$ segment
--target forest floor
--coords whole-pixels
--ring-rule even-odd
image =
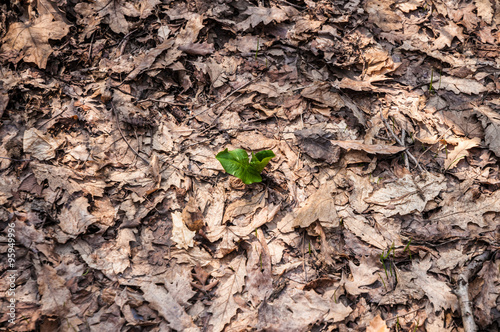
[[[190,1],[162,0],[22,0],[0,5],[0,253],[0,330],[15,331],[434,331],[498,331],[500,327],[500,1],[403,0],[331,1],[287,0]],[[276,155],[262,173],[262,182],[247,185],[225,172],[215,155],[225,149],[272,150]]]

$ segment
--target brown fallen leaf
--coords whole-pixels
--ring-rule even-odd
[[[196,288],[205,293],[209,292],[209,291],[217,285],[219,281],[218,280],[214,280],[213,282],[207,284],[207,281],[210,276],[210,274],[205,271],[198,263],[194,268],[195,273],[193,273],[193,278],[197,279],[196,280],[195,282],[191,282],[191,285]]]
[[[311,99],[320,103],[327,106],[332,107],[335,111],[339,111],[345,105],[340,95],[336,92],[330,91],[331,87],[330,83],[320,82],[315,82],[312,86],[304,88],[301,93],[302,96],[306,98]]]
[[[30,129],[25,131],[23,141],[23,150],[26,152],[31,153],[33,157],[42,160],[47,160],[51,159],[55,157],[55,150],[59,147],[62,142],[59,140],[54,139],[51,135],[45,134],[35,128]]]
[[[252,304],[257,307],[262,301],[266,300],[273,290],[273,281],[271,271],[271,255],[262,231],[259,227],[256,231],[258,237],[258,241],[254,241],[247,243],[247,254],[248,256],[246,268],[247,272],[247,276],[246,289],[248,290]]]
[[[187,314],[185,310],[164,287],[158,286],[151,282],[147,282],[140,286],[142,291],[144,292],[144,299],[148,301],[153,309],[154,309],[163,317],[168,321],[168,325],[173,329],[180,331],[200,331],[193,322],[191,317]]]
[[[172,241],[176,242],[176,247],[187,249],[194,246],[194,237],[196,234],[196,232],[189,229],[183,221],[181,212],[173,212],[172,215],[173,226],[172,235]]]
[[[248,15],[248,18],[241,22],[235,25],[236,29],[240,31],[245,31],[252,27],[255,27],[262,22],[265,26],[273,21],[280,23],[288,18],[288,16],[285,11],[276,7],[267,8],[265,7],[248,7],[241,15]]]
[[[481,138],[476,137],[472,139],[465,139],[459,142],[459,143],[453,150],[449,152],[445,160],[444,165],[445,170],[449,170],[457,166],[458,162],[462,159],[468,156],[469,154],[468,150],[475,147],[479,145]]]
[[[500,113],[493,111],[489,106],[482,106],[474,108],[475,113],[478,114],[483,127],[485,132],[485,139],[486,143],[490,149],[496,156],[500,156]]]
[[[438,85],[440,89],[445,89],[453,92],[456,94],[464,93],[469,95],[474,94],[479,94],[488,91],[488,88],[474,79],[459,78],[442,75],[439,79],[439,85]],[[429,77],[428,83],[431,84],[431,80]]]
[[[198,206],[194,197],[190,197],[188,202],[182,212],[182,219],[187,228],[192,231],[196,232],[202,228],[204,224],[203,221],[203,216]]]
[[[366,332],[388,332],[390,331],[385,322],[380,316],[381,315],[377,315],[370,323],[371,324],[367,327]]]
[[[278,227],[281,232],[287,233],[292,231],[296,227],[306,228],[316,221],[320,222],[322,226],[330,228],[331,227],[337,227],[339,223],[335,206],[335,202],[331,194],[335,191],[336,186],[333,181],[329,181],[324,184],[313,194],[308,198],[303,207],[289,214],[278,223]]]
[[[304,152],[312,158],[321,161],[331,164],[335,163],[339,160],[340,154],[340,148],[332,144],[328,138],[329,133],[316,127],[314,128],[294,131],[294,135],[298,137],[300,142],[300,146]]]
[[[216,297],[213,301],[211,307],[207,310],[213,314],[209,322],[213,327],[213,331],[218,332],[222,331],[236,313],[239,307],[239,306],[235,300],[235,295],[243,290],[246,273],[246,259],[241,255],[233,259],[223,273],[219,278],[220,283],[216,292]]]
[[[110,1],[106,0],[98,0],[93,3],[86,3],[82,2],[77,4],[75,7],[75,11],[81,15],[85,21],[92,19],[93,25],[97,26],[102,21],[108,24],[113,32],[127,34],[130,28],[130,24],[125,17],[139,17],[141,14],[132,3],[121,0]]]
[[[406,150],[406,148],[402,147],[386,145],[377,144],[373,145],[365,144],[360,141],[349,140],[345,141],[338,141],[334,140],[330,142],[346,150],[351,150],[349,149],[357,150],[361,150],[373,154],[381,154],[386,155],[395,154]]]
[[[48,58],[52,54],[53,50],[49,43],[49,40],[57,40],[61,39],[67,35],[69,31],[69,25],[61,21],[53,21],[53,16],[49,14],[38,17],[29,23],[21,22],[17,22],[10,25],[7,33],[3,39],[2,52],[16,51],[24,53],[23,61],[28,62],[34,62],[40,69],[45,69],[47,64]]]
[[[447,185],[445,177],[441,174],[435,175],[429,173],[425,176],[415,178],[412,174],[408,174],[398,179],[371,193],[369,197],[365,199],[365,202],[375,205],[373,209],[384,214],[387,217],[399,214],[404,215],[424,211],[427,202],[434,199],[442,191],[446,189]]]

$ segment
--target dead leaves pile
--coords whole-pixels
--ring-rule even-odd
[[[487,249],[492,255],[469,285],[477,325],[486,331],[499,329],[499,231],[500,83],[499,78],[500,2],[485,0],[462,2],[415,0],[396,3],[384,0],[348,1],[196,1],[192,2],[148,0],[84,1],[73,6],[60,1],[43,0],[2,5],[0,17],[0,156],[0,220],[14,222],[17,242],[16,330],[149,331],[236,331],[253,329],[271,331],[398,330],[459,331],[461,323],[457,299],[453,292],[457,276],[473,257]],[[225,148],[272,149],[277,156],[266,169],[263,183],[247,186],[226,175],[214,155]],[[2,307],[7,304],[7,258],[2,257]],[[7,252],[6,230],[0,235],[2,252]],[[2,314],[0,324],[8,327],[8,315]]]

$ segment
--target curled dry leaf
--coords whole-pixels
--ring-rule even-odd
[[[445,170],[449,170],[457,166],[458,162],[462,159],[468,156],[469,154],[468,150],[473,148],[479,145],[481,138],[476,137],[472,139],[465,139],[459,142],[457,146],[453,150],[449,152],[445,160],[444,165]]]

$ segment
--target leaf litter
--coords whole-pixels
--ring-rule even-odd
[[[500,5],[496,1],[451,2],[447,1],[257,1],[84,1],[77,4],[42,0],[28,4],[4,4],[0,18],[0,157],[1,251],[8,254],[8,225],[15,223],[16,255],[16,315],[14,324],[6,313],[1,315],[0,326],[18,331],[69,329],[85,331],[231,331],[235,330],[298,331],[424,331],[499,330],[499,225],[499,48]],[[224,150],[244,149],[253,153],[270,149],[275,156],[259,176],[262,182],[246,184],[226,173],[214,156]],[[9,304],[8,259],[2,255],[1,292],[2,307]]]

